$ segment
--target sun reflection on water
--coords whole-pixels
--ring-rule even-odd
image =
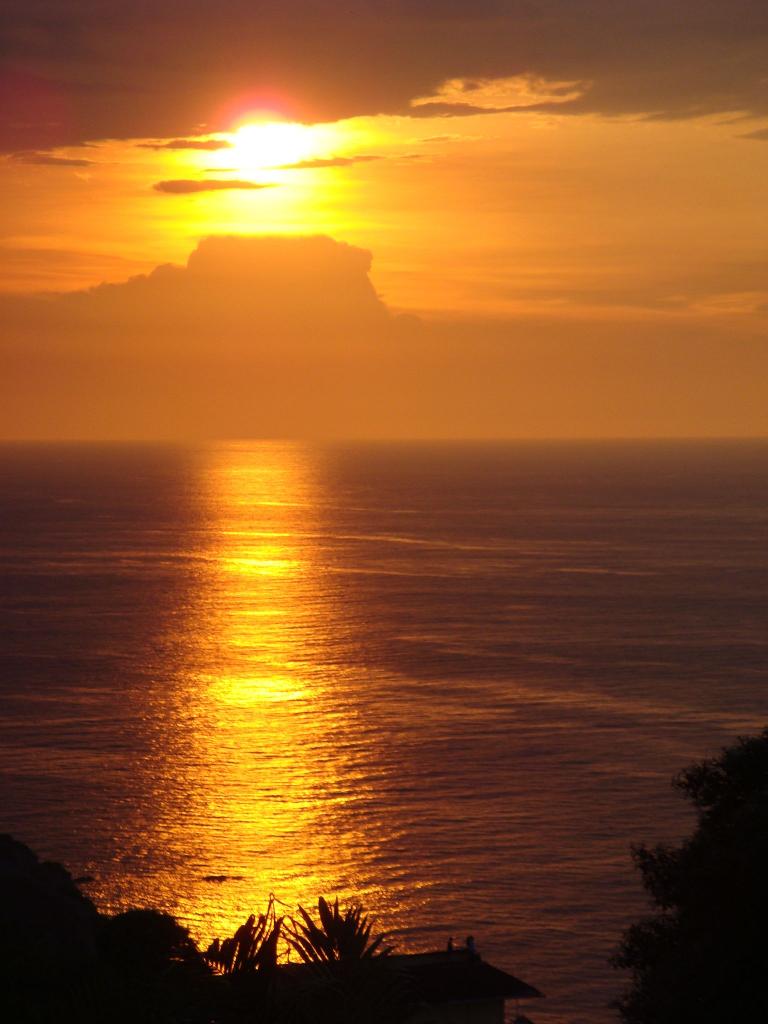
[[[147,893],[189,924],[202,939],[231,932],[249,913],[262,907],[271,891],[292,907],[351,884],[354,874],[354,829],[335,830],[332,814],[351,798],[348,786],[355,773],[336,737],[353,725],[355,709],[341,697],[333,668],[326,664],[329,634],[333,629],[317,546],[316,511],[321,497],[315,461],[301,445],[270,443],[212,447],[202,487],[207,520],[199,586],[185,630],[180,674],[165,724],[168,730],[160,828],[172,852],[164,880],[154,877]],[[212,884],[211,877],[224,875],[224,883]]]
[[[168,518],[166,560],[178,569],[168,573],[167,599],[154,608],[143,649],[135,651],[138,684],[119,697],[130,723],[119,739],[126,751],[117,807],[110,807],[112,863],[92,866],[99,877],[89,891],[106,912],[150,905],[175,915],[201,944],[229,934],[274,893],[287,909],[313,905],[320,895],[361,902],[383,929],[399,928],[428,901],[434,882],[431,871],[416,867],[400,807],[401,794],[414,792],[406,761],[418,724],[396,712],[388,681],[365,656],[376,611],[339,570],[339,496],[333,489],[333,454],[291,442],[226,442],[194,450],[184,485],[183,515]],[[427,787],[418,820],[436,814],[433,796]]]

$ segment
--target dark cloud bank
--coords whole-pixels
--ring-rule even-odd
[[[392,314],[369,282],[370,253],[326,238],[224,238],[202,240],[184,267],[167,265],[121,284],[68,293],[0,297],[0,312],[5,328],[0,344],[0,436],[89,438],[258,436],[439,437],[768,434],[763,382],[768,374],[768,353],[763,336],[739,336],[684,321],[674,326],[637,322],[585,324],[538,320],[433,323]]]
[[[559,112],[686,117],[715,112],[768,113],[764,60],[768,43],[768,4],[760,0],[505,0],[307,0],[137,0],[5,0],[1,42],[3,54],[0,149],[38,149],[102,138],[180,138],[226,127],[244,105],[275,107],[297,120],[329,120],[361,114],[408,112],[413,98],[432,94],[441,82],[454,77],[477,80],[529,75],[553,82],[585,82],[582,95],[555,106]],[[472,113],[451,103],[415,111],[416,115]]]

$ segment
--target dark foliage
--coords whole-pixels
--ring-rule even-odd
[[[60,864],[41,862],[24,844],[0,835],[0,1021],[12,1024],[132,1024],[200,1024],[215,1019],[208,1009],[219,999],[209,972],[187,932],[171,916],[150,910],[134,910],[112,917],[99,914],[93,904],[79,890],[67,871]]]
[[[92,961],[96,954],[99,916],[95,906],[79,890],[70,875],[62,865],[51,862],[41,862],[29,848],[7,835],[0,835],[0,961],[14,972],[25,972],[28,967],[37,972],[36,964],[45,964],[52,969],[68,970]]]
[[[28,848],[8,837],[0,837],[0,1021],[16,1024],[228,1024],[403,1024],[411,1008],[408,977],[387,958],[382,935],[371,936],[372,924],[357,906],[341,912],[337,903],[318,902],[319,924],[300,907],[301,920],[285,930],[294,949],[301,951],[303,963],[278,965],[283,923],[271,898],[265,914],[251,916],[231,937],[216,941],[201,955],[186,929],[170,915],[153,910],[131,910],[114,916],[100,915],[61,865],[41,863]]]
[[[67,1007],[79,1005],[83,989],[98,963],[99,916],[93,904],[80,893],[68,872],[59,864],[40,861],[28,847],[4,834],[0,839],[0,1020],[21,1024],[46,1024],[50,1021],[67,1019]]]
[[[277,1019],[282,1024],[384,1024],[402,1024],[409,1019],[413,1008],[412,981],[407,971],[397,965],[389,958],[378,957],[364,960],[329,963],[297,964],[285,970],[284,984],[280,990]]]
[[[179,924],[171,915],[150,909],[134,909],[103,920],[100,947],[109,961],[134,975],[156,974],[165,976],[190,969],[200,971],[201,959],[187,929]]]
[[[106,979],[120,994],[121,1020],[132,1021],[145,1020],[154,1024],[174,1024],[208,1021],[210,1008],[218,1001],[209,970],[185,927],[181,926],[171,915],[150,909],[134,909],[118,915],[103,918],[100,947],[101,957],[97,976],[103,983]]]
[[[637,847],[632,853],[658,913],[628,928],[613,965],[632,972],[632,984],[618,1006],[626,1024],[702,1024],[768,1020],[768,940],[768,728],[755,738],[742,739],[716,757],[690,766],[677,777],[674,784],[695,806],[699,819],[693,835],[679,846]]]
[[[292,1019],[303,1022],[332,1022],[336,1024],[356,1024],[364,1020],[370,1024],[397,1024],[407,1018],[410,1004],[409,978],[389,961],[390,947],[384,945],[386,934],[373,934],[374,921],[369,919],[359,904],[340,910],[338,898],[331,904],[320,896],[317,907],[317,921],[302,906],[298,908],[299,918],[290,918],[284,929],[287,942],[303,963],[296,966],[294,975],[301,983],[292,985],[287,995]]]
[[[321,896],[318,901],[318,923],[302,906],[298,908],[301,920],[291,919],[290,926],[286,926],[286,938],[304,963],[331,963],[337,961],[356,961],[386,956],[391,952],[390,948],[383,945],[386,935],[382,934],[371,937],[373,924],[363,912],[363,908],[359,905],[350,907],[344,912],[340,911],[338,897],[331,906]]]
[[[251,915],[245,923],[238,928],[232,937],[222,940],[215,938],[204,955],[204,959],[216,973],[235,978],[257,973],[264,975],[273,973],[278,964],[278,948],[283,918],[276,915],[274,896],[269,901],[267,911],[259,916]]]

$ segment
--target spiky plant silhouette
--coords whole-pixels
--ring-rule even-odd
[[[322,896],[318,900],[318,922],[301,906],[297,907],[301,919],[290,918],[284,927],[286,941],[305,963],[320,963],[351,962],[388,956],[393,950],[385,945],[386,933],[371,935],[374,922],[364,915],[362,905],[355,905],[340,911],[338,897],[331,906]]]
[[[270,897],[266,912],[259,915],[251,915],[245,923],[239,927],[231,937],[221,940],[215,938],[203,955],[206,962],[218,974],[233,977],[271,972],[277,965],[279,944],[283,919],[276,914],[274,897]]]

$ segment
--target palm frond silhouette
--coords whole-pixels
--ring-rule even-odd
[[[322,896],[318,900],[318,922],[302,906],[297,907],[301,919],[290,918],[290,923],[284,926],[285,938],[289,945],[305,963],[330,963],[342,961],[356,961],[387,956],[393,950],[383,944],[387,936],[383,933],[372,935],[373,921],[364,914],[362,905],[355,905],[340,911],[338,897],[331,905]]]

